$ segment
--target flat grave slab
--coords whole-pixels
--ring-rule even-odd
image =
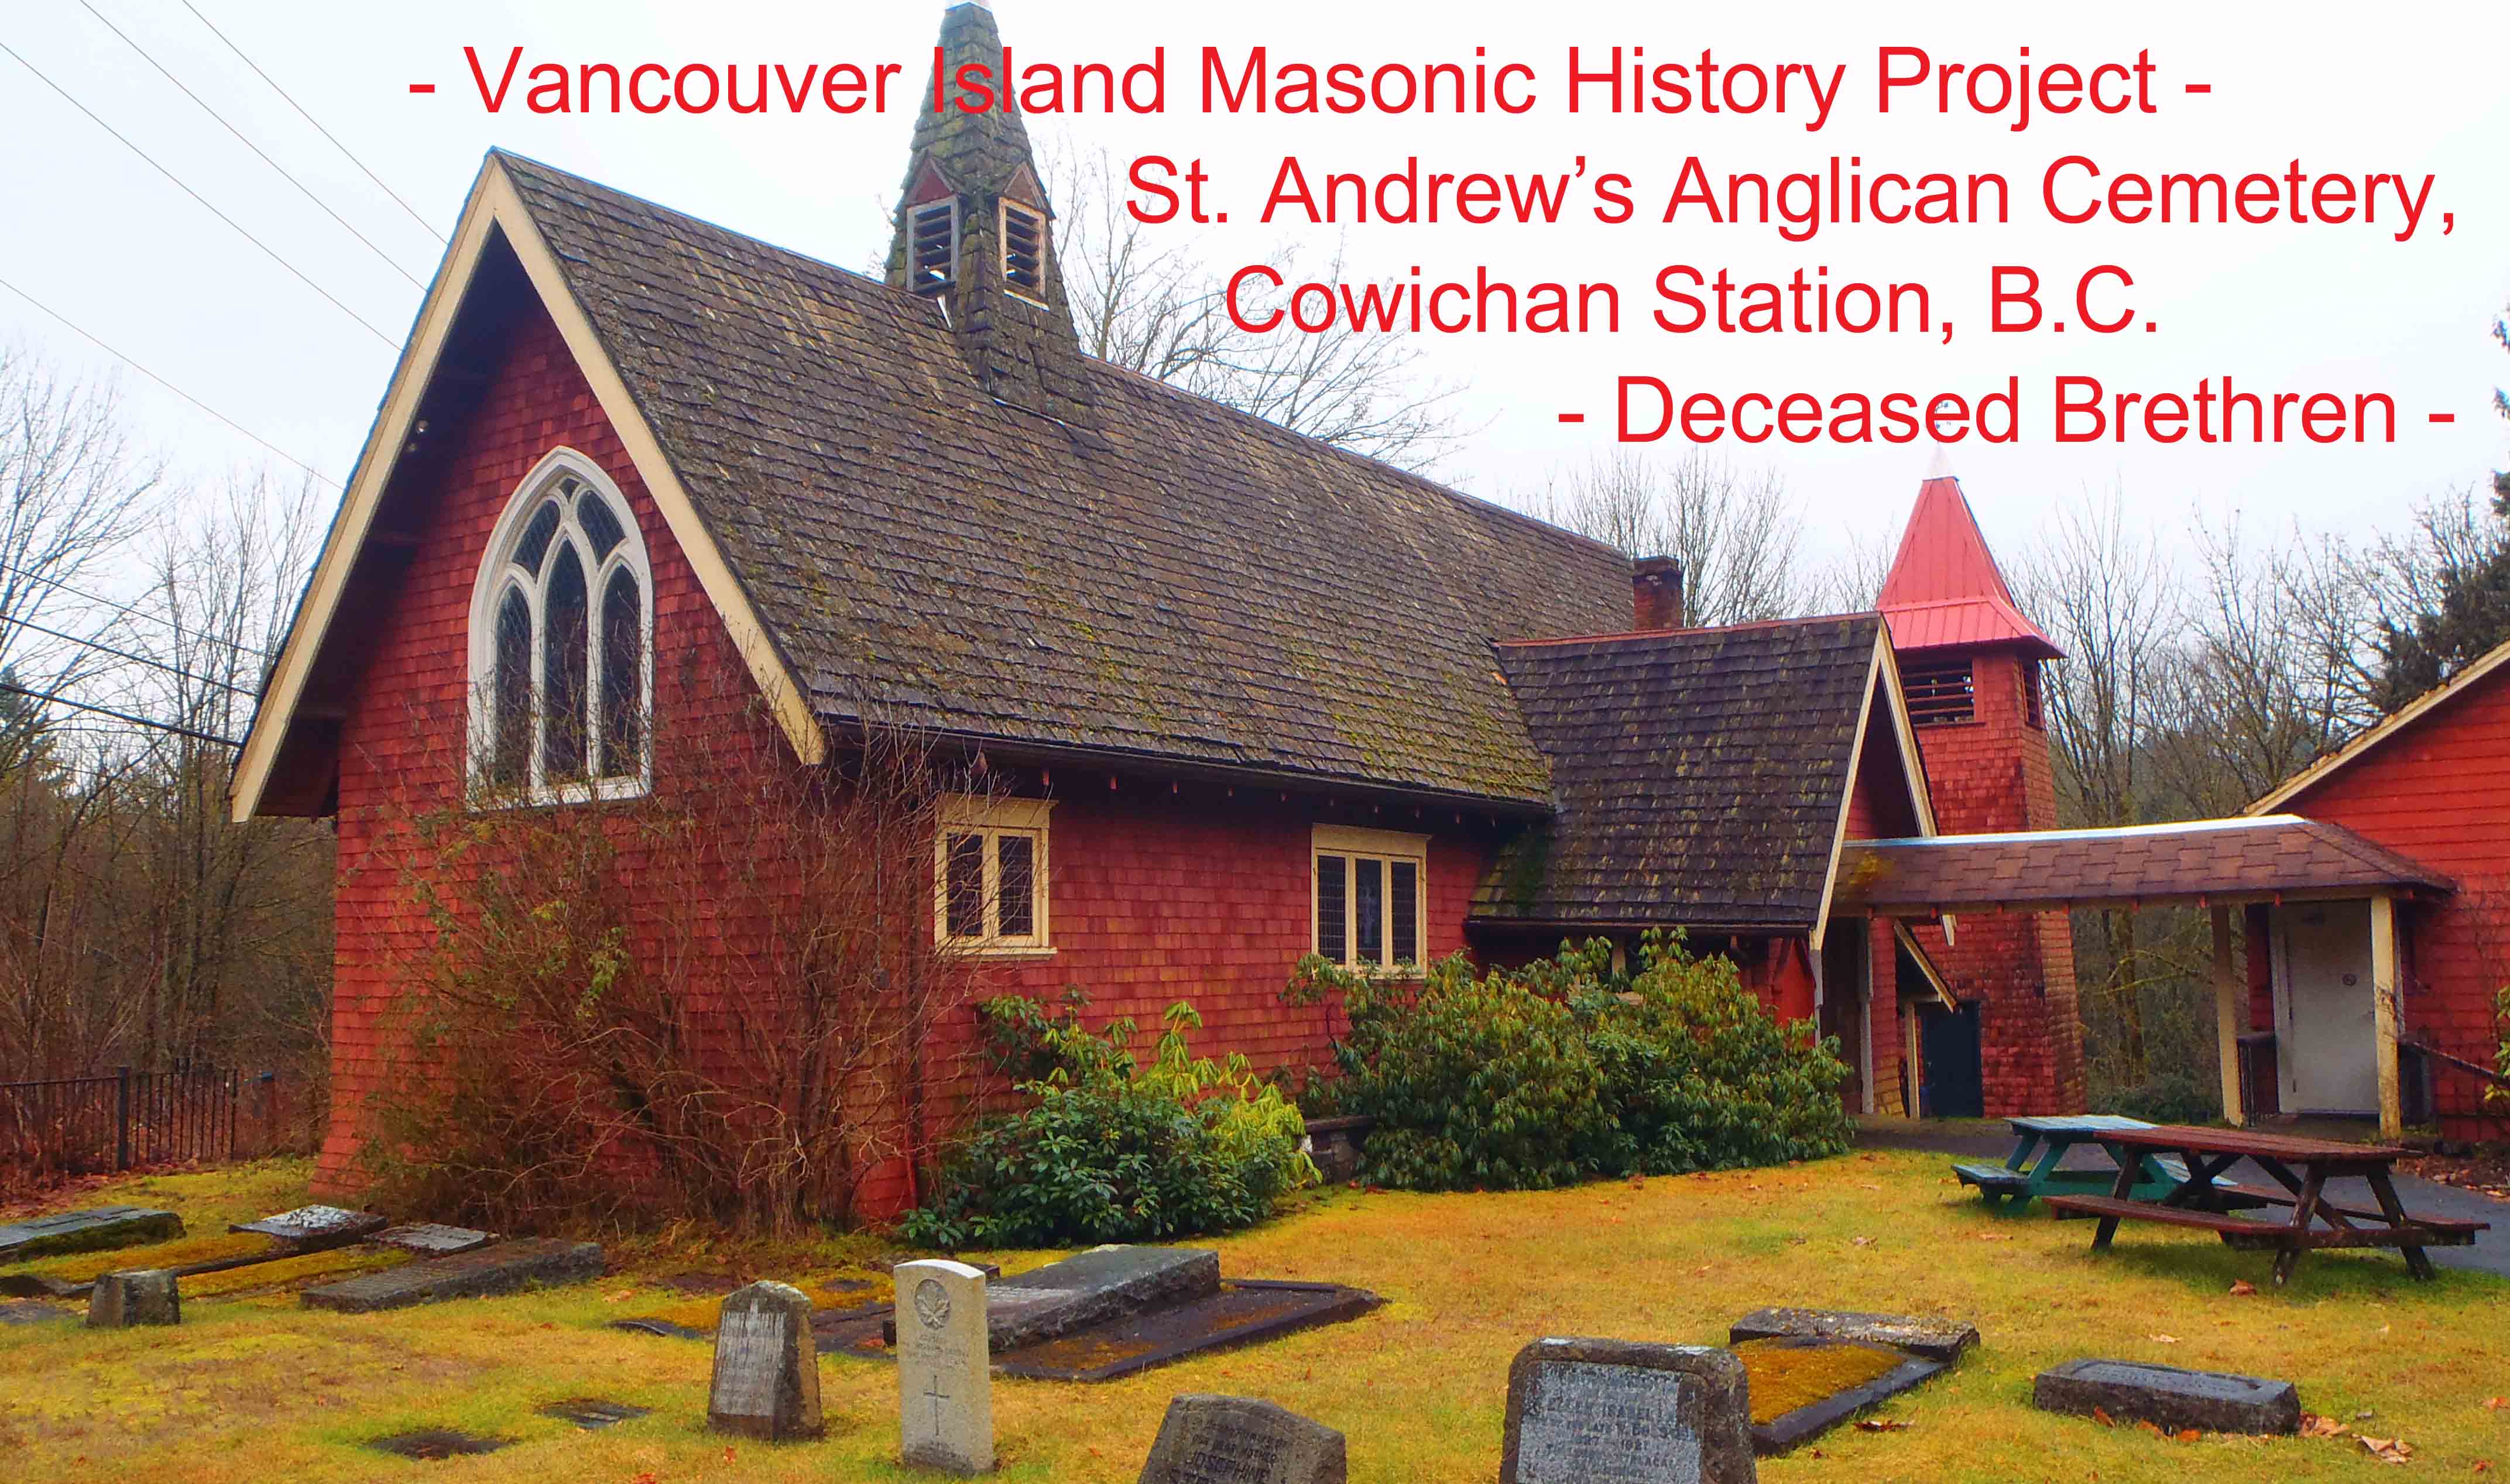
[[[815,1312],[812,1322],[816,1351],[820,1354],[837,1354],[868,1359],[892,1359],[890,1333],[894,1328],[894,1311],[891,1305],[879,1304]]]
[[[1782,1454],[1844,1422],[1865,1408],[1898,1395],[1951,1369],[1947,1363],[1916,1356],[1890,1347],[1823,1337],[1786,1336],[1741,1342],[1732,1348],[1749,1377],[1754,1453],[1764,1457]]]
[[[185,1229],[179,1217],[171,1211],[123,1205],[110,1205],[37,1217],[0,1227],[0,1264],[45,1256],[120,1247],[182,1237]]]
[[[264,1235],[304,1250],[345,1244],[382,1230],[389,1222],[380,1214],[356,1211],[318,1203],[245,1223],[229,1225],[229,1232]]]
[[[433,1223],[397,1225],[377,1232],[369,1238],[374,1243],[406,1251],[424,1257],[455,1256],[486,1246],[498,1239],[495,1234],[471,1229]]]
[[[27,1300],[0,1303],[0,1325],[19,1326],[37,1326],[52,1323],[72,1321],[80,1317],[74,1312],[57,1306]]]
[[[1355,1319],[1384,1304],[1375,1294],[1343,1285],[1236,1279],[1223,1285],[1219,1292],[1167,1308],[1130,1315],[999,1354],[994,1368],[1002,1374],[1032,1379],[1094,1383],[1119,1379],[1198,1353],[1274,1339],[1307,1328]]]
[[[2119,1421],[2149,1422],[2168,1431],[2194,1430],[2231,1433],[2289,1434],[2298,1430],[2301,1411],[2293,1383],[2227,1373],[2196,1371],[2147,1363],[2088,1358],[2070,1361],[2040,1374],[2035,1381],[2034,1405],[2042,1410],[2087,1416],[2097,1409]]]
[[[584,1430],[598,1430],[620,1423],[650,1415],[651,1409],[595,1398],[571,1398],[545,1404],[535,1409],[539,1415],[569,1422]]]
[[[1510,1367],[1500,1484],[1750,1484],[1757,1479],[1743,1364],[1726,1350],[1579,1338],[1545,1338],[1521,1349]]]
[[[1959,1320],[1853,1312],[1823,1311],[1781,1307],[1757,1310],[1732,1323],[1729,1343],[1788,1336],[1843,1339],[1887,1346],[1929,1359],[1948,1363],[1957,1362],[1962,1351],[1978,1345],[1980,1337],[1975,1325]]]
[[[1346,1442],[1343,1434],[1265,1400],[1225,1395],[1186,1394],[1172,1398],[1137,1484],[1347,1484]]]
[[[412,1460],[434,1462],[454,1457],[486,1454],[508,1446],[512,1439],[478,1436],[448,1428],[432,1428],[409,1431],[372,1440],[367,1447]]]
[[[306,1308],[351,1313],[370,1313],[462,1298],[484,1297],[512,1293],[535,1284],[551,1285],[583,1281],[599,1275],[604,1268],[603,1249],[596,1243],[542,1239],[507,1241],[470,1252],[368,1273],[303,1291],[300,1301]]]
[[[988,1286],[987,1306],[990,1346],[996,1353],[1020,1349],[1119,1317],[1215,1294],[1220,1289],[1219,1257],[1214,1250],[1127,1244],[1093,1249]]]

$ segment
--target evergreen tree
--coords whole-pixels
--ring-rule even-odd
[[[2464,666],[2510,638],[2510,469],[2495,473],[2493,508],[2498,525],[2492,547],[2479,559],[2444,572],[2439,604],[2415,616],[2408,625],[2383,625],[2381,675],[2377,700],[2382,710],[2393,711],[2451,677]],[[2510,313],[2491,326],[2495,339],[2510,351]],[[2494,390],[2495,412],[2510,422],[2510,391]]]

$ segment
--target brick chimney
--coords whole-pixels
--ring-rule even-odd
[[[1638,631],[1664,631],[1683,628],[1684,583],[1681,562],[1673,556],[1638,557],[1633,566],[1635,628]]]

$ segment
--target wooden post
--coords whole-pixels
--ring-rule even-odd
[[[2236,1126],[2245,1126],[2250,1120],[2242,1099],[2239,1035],[2246,1022],[2246,985],[2236,973],[2233,957],[2229,907],[2216,906],[2211,909],[2214,953],[2213,965],[2222,1102],[2225,1121]]]
[[[2403,1136],[2399,1053],[2399,1007],[2400,958],[2394,898],[2383,894],[2371,898],[2372,963],[2376,1033],[2376,1052],[2381,1138],[2393,1140]]]

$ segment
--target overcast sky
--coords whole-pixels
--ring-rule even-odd
[[[1578,153],[1659,193],[1682,155],[1700,154],[1710,171],[1821,170],[1834,153],[1878,169],[2006,171],[2015,185],[2008,226],[1828,228],[1801,246],[1759,226],[1359,227],[1349,234],[1350,276],[1558,278],[1616,281],[1626,310],[1619,337],[1425,337],[1429,372],[1465,385],[1463,419],[1481,429],[1443,471],[1474,493],[1504,499],[1560,463],[1610,449],[1613,375],[1655,374],[1685,390],[1980,390],[2018,374],[2032,398],[2057,373],[2094,373],[2118,390],[2178,391],[2225,372],[2255,391],[2385,391],[2398,399],[2398,442],[2365,447],[2054,445],[2035,417],[2018,445],[1959,447],[1954,462],[1996,541],[2020,547],[2048,501],[2117,482],[2140,517],[2175,525],[2193,505],[2350,532],[2398,523],[2412,499],[2466,485],[2502,461],[2510,438],[2488,405],[2510,363],[2487,330],[2510,292],[2510,94],[2500,88],[2510,5],[2349,8],[2171,6],[1933,8],[1917,19],[1881,20],[1870,3],[1731,8],[1275,2],[1255,8],[1006,0],[996,11],[1023,60],[1143,60],[1158,44],[1170,50],[1169,115],[1032,121],[1081,148],[1204,158],[1230,227],[1171,229],[1221,267],[1269,259],[1288,240],[1321,262],[1337,230],[1253,224],[1279,156],[1296,151],[1312,168],[1560,171]],[[861,268],[884,252],[912,115],[538,117],[481,110],[461,49],[560,61],[895,61],[927,67],[938,4],[594,3],[193,4],[416,209],[424,227],[328,145],[177,0],[17,0],[0,8],[0,40],[396,343],[422,291],[309,203],[97,20],[107,17],[419,281],[428,279],[485,148],[499,144],[842,265]],[[10,58],[0,56],[0,278],[333,479],[351,467],[396,354]],[[2108,171],[2436,174],[2427,221],[2410,244],[2376,226],[2049,225],[2035,206],[2042,168],[2078,152]],[[1530,117],[1260,119],[1196,113],[1195,55],[1259,44],[1280,60],[1471,61],[1474,47],[1538,67],[1544,105]],[[1646,324],[1656,270],[1677,261],[1762,279],[1827,264],[1833,279],[1923,280],[1959,328],[1951,346],[1914,336],[1670,336]],[[1569,46],[1645,46],[1651,60],[1847,64],[1846,95],[1818,134],[1794,118],[1568,116],[1557,101]],[[1946,61],[2155,60],[2157,116],[1989,119],[1873,113],[1871,78],[1880,45],[1918,45]],[[1808,511],[1810,551],[1897,527],[1930,449],[1768,445],[1734,455],[1779,466]],[[184,471],[213,473],[269,456],[3,290],[0,329],[72,370],[121,378],[134,421]],[[2151,334],[1985,336],[1985,269],[2028,262],[2060,283],[2097,262],[2127,265]]]

